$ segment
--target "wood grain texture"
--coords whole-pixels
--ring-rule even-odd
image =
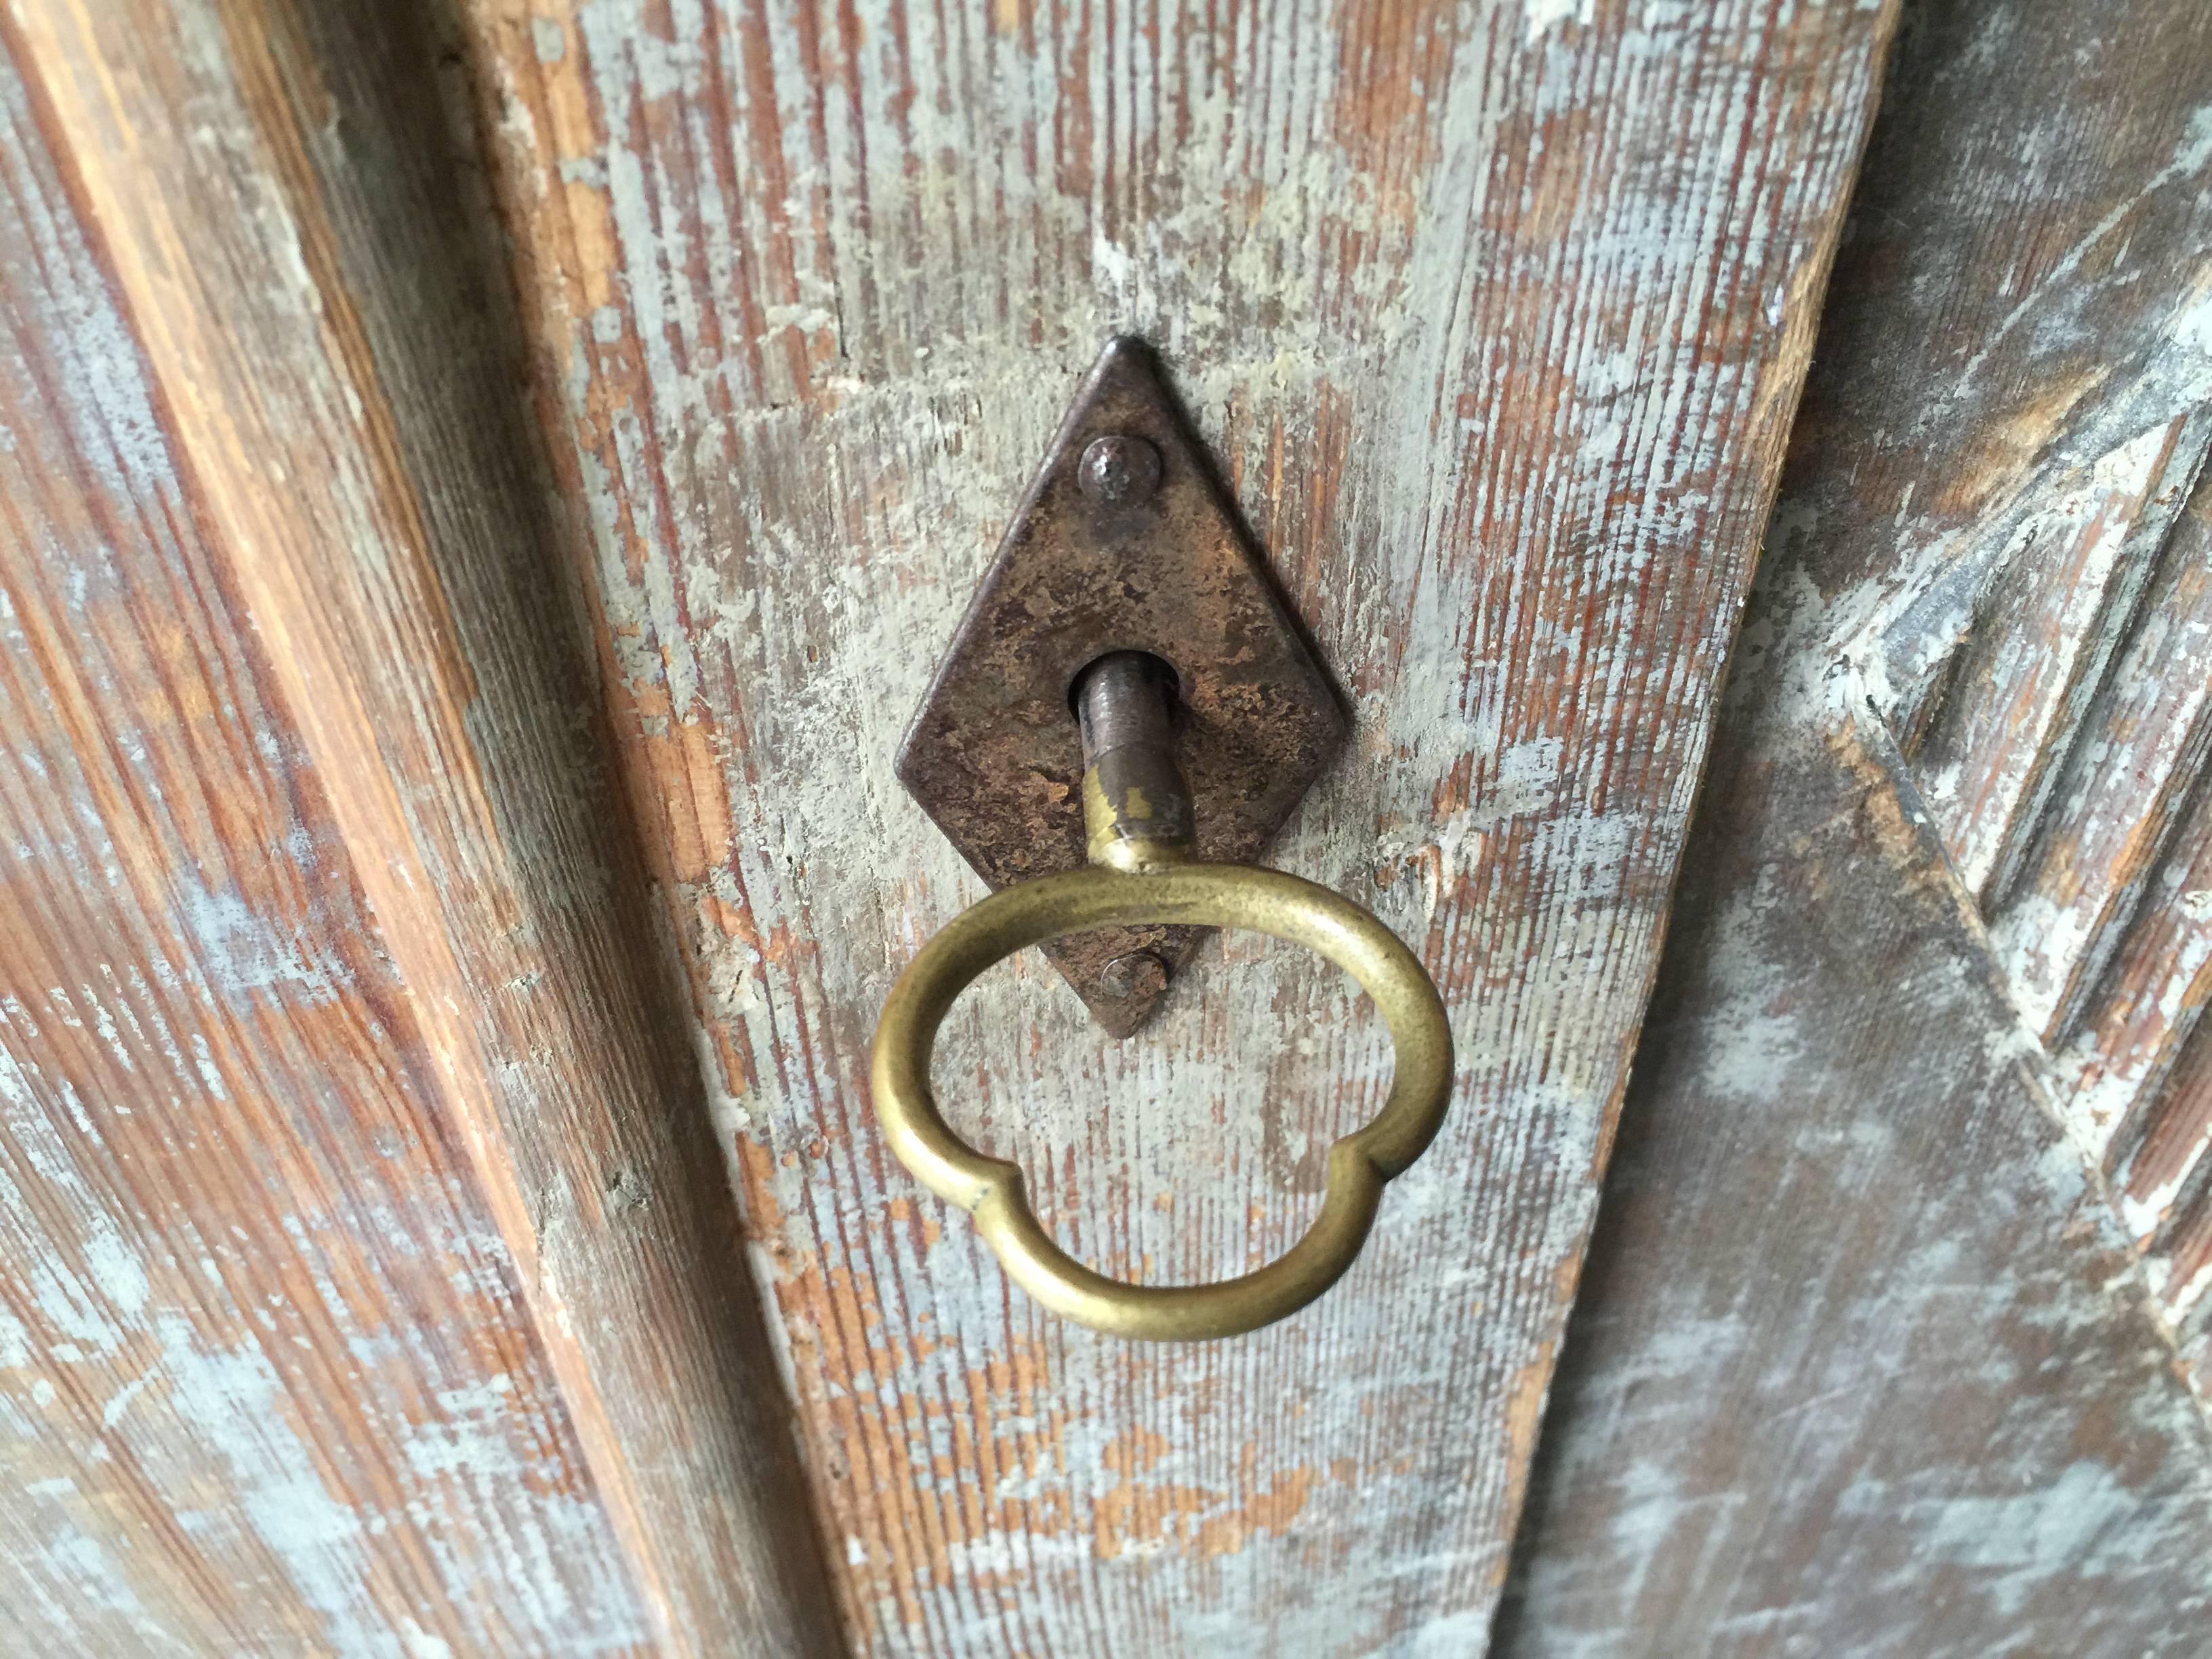
[[[465,9],[483,139],[523,281],[543,420],[571,512],[587,525],[601,652],[624,726],[626,777],[684,957],[761,1276],[774,1300],[848,1629],[869,1652],[1462,1654],[1480,1651],[1661,928],[1711,709],[1871,96],[1888,13],[1845,5],[840,6],[477,0]],[[865,1048],[882,993],[922,937],[980,892],[890,775],[896,738],[1084,366],[1118,329],[1159,344],[1292,599],[1354,702],[1354,756],[1306,799],[1275,860],[1371,903],[1422,951],[1452,1005],[1463,1073],[1451,1126],[1391,1195],[1364,1260],[1335,1294],[1286,1326],[1217,1347],[1137,1349],[1052,1322],[1009,1291],[984,1250],[896,1170],[867,1113]],[[1283,1249],[1311,1213],[1328,1139],[1375,1109],[1387,1064],[1379,1037],[1310,962],[1236,939],[1200,962],[1144,1042],[1109,1046],[1032,960],[987,978],[947,1026],[939,1082],[957,1128],[1023,1164],[1048,1225],[1102,1268],[1170,1281],[1221,1276]]]
[[[2188,894],[2159,890],[2154,878],[2212,748],[2212,578],[2208,577],[2204,515],[2212,501],[2202,489],[2171,536],[2172,512],[2152,531],[2139,600],[2119,621],[2107,671],[2069,737],[2049,802],[2034,823],[2010,883],[1988,908],[1994,949],[2008,968],[2024,1014],[2051,1047],[2060,1046],[2085,1015],[2130,929],[2173,906],[2191,908]],[[2166,468],[2160,494],[2179,502],[2200,472],[2212,417],[2173,423],[2197,441]]]
[[[627,1645],[642,1619],[519,1293],[512,1257],[413,1061],[397,986],[295,730],[276,705],[128,327],[44,148],[26,88],[9,72],[0,106],[5,349],[0,352],[5,629],[0,677],[0,810],[10,852],[0,891],[4,1010],[0,1416],[11,1496],[1,1593],[12,1632],[100,1654],[511,1650],[575,1632],[592,1646]]]
[[[2212,13],[2172,0],[2100,9],[1974,0],[1918,11],[1897,45],[1739,654],[1582,1299],[1561,1369],[1498,1644],[1513,1655],[1870,1654],[2133,1656],[2196,1651],[2211,1606],[2212,1432],[2177,1374],[2177,1348],[2098,1168],[2100,1148],[2063,1112],[2074,1079],[1982,915],[2057,868],[2064,826],[2094,823],[2103,799],[2069,778],[2074,732],[2123,742],[2130,701],[2188,690],[2128,661],[2159,629],[2010,603],[2001,572],[2041,528],[2148,516],[2212,384],[2203,321],[2212,264]],[[2027,800],[2022,828],[1988,838],[2021,851],[2012,888],[1989,885],[2003,857],[1954,861],[1963,824],[1921,796],[1905,753],[1936,681],[1972,702],[2002,678],[1953,672],[1960,660],[2004,666],[1978,623],[2033,617],[2040,649],[2073,689],[2008,698],[2038,756],[1962,743],[1997,787],[1949,799]],[[2028,577],[2055,595],[2081,542],[2067,530]],[[2144,593],[2172,590],[2154,556],[2132,577]]]
[[[1902,723],[1917,787],[1940,825],[1960,879],[1989,914],[2017,911],[2020,890],[2037,884],[2024,869],[2036,847],[2087,807],[2061,780],[2097,752],[2087,732],[2100,690],[2114,682],[2121,649],[2146,602],[2145,589],[2172,522],[2201,466],[2212,423],[2187,410],[2136,437],[2094,467],[2080,486],[2042,504],[2015,532],[1974,607],[1974,623],[1964,637],[1943,639],[1925,710]],[[2056,968],[2024,975],[2022,988],[2049,1024],[2060,995],[2046,981],[2068,970]],[[2136,672],[2128,680],[2154,696],[2168,681]],[[2079,928],[2051,943],[2070,967]],[[2034,907],[2047,922],[2057,905]]]
[[[0,423],[1,728],[0,816],[9,851],[0,898],[0,1450],[10,1486],[0,1588],[13,1644],[40,1638],[99,1655],[507,1649],[550,1642],[567,1626],[597,1645],[625,1645],[642,1624],[550,1373],[524,1317],[511,1255],[409,1056],[395,983],[295,731],[274,703],[129,331],[44,147],[27,89],[10,70],[0,82]]]
[[[2070,1130],[2110,1176],[2169,1319],[2190,1328],[2208,1285],[2192,1242],[2208,1224],[2198,1170],[2212,1129],[2189,1077],[2177,1075],[2212,987],[2212,823],[2206,811],[2212,731],[2212,408],[2202,404],[2204,249],[2185,240],[2160,267],[2138,267],[2124,201],[2051,276],[2062,285],[2097,267],[2118,286],[2152,280],[2165,296],[2164,336],[2115,339],[2118,357],[2150,349],[2154,390],[2144,398],[2124,386],[2091,393],[2106,439],[2138,418],[2147,424],[2067,477],[2049,476],[2008,514],[2002,539],[1981,532],[1887,631],[1882,654],[1912,666],[1891,723],[1961,884],[1977,903],[2020,1017],[2053,1059],[2052,1083]],[[2212,119],[2198,113],[2151,186],[2202,174]]]
[[[2014,882],[1988,909],[1991,945],[2022,1016],[2052,1054],[2061,1107],[2073,1133],[2114,1182],[2124,1224],[2147,1257],[2152,1285],[2178,1328],[2195,1332],[2208,1281],[2197,1241],[2210,1220],[2201,1170],[2212,1133],[2192,1049],[2212,1040],[2200,1017],[2212,993],[2212,475],[2200,474],[2189,505],[2143,559],[2141,600],[2117,623],[2110,669],[2075,720],[2050,735],[2060,779],[2031,824]],[[2202,1359],[2202,1337],[2192,1335],[2184,1353]]]
[[[2205,1142],[2212,1137],[2212,1028],[2200,1019],[2155,1097],[2154,1134],[2146,1140],[2145,1153],[2164,1152],[2165,1158],[2138,1154],[2127,1170],[2128,1200],[2151,1211],[2155,1218],[2149,1234],[2138,1241],[2149,1257],[2154,1278],[2177,1328],[2177,1340],[2200,1398],[2212,1396],[2212,1159],[2205,1156]],[[2167,1161],[2182,1170],[2178,1179],[2165,1173]]]
[[[5,805],[17,854],[5,885],[9,1322],[0,1328],[12,1450],[36,1501],[10,1506],[6,1592],[15,1626],[82,1651],[434,1655],[831,1651],[827,1607],[702,1088],[608,781],[555,517],[477,234],[433,73],[446,44],[407,11],[19,6],[0,32],[20,76],[7,173],[9,378]]]

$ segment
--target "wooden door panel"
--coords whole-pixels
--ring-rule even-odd
[[[23,1489],[1,1524],[0,1609],[27,1640],[97,1653],[1479,1653],[1488,1633],[1742,604],[1892,25],[1889,6],[1784,3],[800,5],[787,0],[407,0],[395,6],[25,0],[0,26],[0,1452]],[[2207,20],[2179,0],[2085,10],[1967,3],[1924,9],[1904,52],[1773,535],[1668,973],[1498,1645],[1532,1652],[2176,1650],[2204,1617],[2212,1436],[2183,1381],[2212,1320],[2206,772]],[[894,971],[978,886],[890,776],[896,738],[1082,368],[1121,330],[1154,340],[1354,714],[1352,752],[1305,800],[1273,857],[1372,905],[1421,952],[1451,1004],[1462,1069],[1454,1117],[1339,1289],[1280,1328],[1212,1346],[1135,1347],[1045,1319],[885,1154],[866,1099],[867,1034]],[[1281,1251],[1313,1210],[1328,1139],[1376,1105],[1387,1053],[1360,1004],[1292,951],[1212,944],[1138,1039],[1109,1043],[1036,959],[987,979],[949,1025],[939,1079],[957,1127],[1024,1163],[1048,1224],[1096,1266],[1162,1280],[1225,1276]]]
[[[2211,1594],[2212,1431],[2181,1374],[2203,1339],[2204,946],[2203,484],[2212,368],[2201,331],[2212,277],[2211,16],[2200,5],[2138,0],[2121,7],[1932,8],[1899,40],[1750,612],[1575,1328],[1571,1330],[1497,1645],[1511,1655],[1822,1653],[2143,1655],[2200,1651]]]
[[[7,422],[8,757],[0,786],[18,848],[1,891],[10,1075],[6,1256],[8,1435],[34,1501],[9,1505],[11,1641],[40,1632],[81,1650],[382,1654],[824,1651],[836,1646],[811,1536],[793,1524],[787,1443],[690,1048],[656,989],[641,866],[610,802],[588,674],[560,584],[535,458],[431,77],[439,41],[398,12],[25,7],[0,27],[9,64]]]
[[[74,1216],[64,1289],[121,1334],[105,1349],[28,1316],[17,1383],[88,1434],[40,1479],[74,1531],[26,1534],[9,1610],[68,1639],[361,1651],[1455,1652],[1483,1644],[1732,637],[1890,24],[1887,8],[1765,4],[1133,9],[133,3],[124,13],[40,0],[0,23],[21,88],[17,188],[81,250],[62,300],[43,252],[6,272],[22,421],[47,420],[5,552],[23,729],[72,764],[136,884],[61,863],[19,874],[7,951],[20,1122],[15,1246]],[[1452,1127],[1392,1197],[1363,1265],[1314,1310],[1257,1337],[1204,1348],[1133,1348],[1044,1320],[885,1158],[865,1099],[866,1034],[893,970],[975,887],[890,778],[895,739],[1082,367],[1120,329],[1156,340],[1356,716],[1352,757],[1305,802],[1275,858],[1373,905],[1421,951],[1452,1004],[1463,1073]],[[1285,1247],[1311,1208],[1330,1134],[1372,1109],[1387,1071],[1378,1036],[1311,963],[1233,939],[1204,955],[1144,1038],[1109,1046],[1034,962],[979,987],[947,1036],[955,1121],[1026,1162],[1049,1222],[1101,1267],[1164,1279],[1224,1275]],[[104,472],[98,438],[46,412],[84,362],[137,392],[155,483]],[[222,1130],[181,1141],[54,1000],[179,1037],[131,1058]],[[261,1463],[228,1463],[180,1369],[194,1355],[233,1364]],[[126,950],[216,989],[177,1011],[80,998]],[[169,1475],[109,1472],[156,1407],[179,1416]],[[24,825],[52,841],[61,800],[27,760],[3,779]],[[197,1279],[168,1259],[234,1224],[243,1266]],[[187,938],[159,920],[194,881],[228,898]],[[274,976],[217,993],[272,929]],[[70,609],[114,564],[131,577],[87,622]],[[272,1326],[238,1299],[267,1277],[286,1287]],[[804,1496],[782,1435],[787,1388],[803,1430]]]
[[[519,267],[548,444],[580,540],[635,811],[686,969],[721,1123],[805,1430],[809,1474],[850,1631],[872,1652],[1468,1652],[1480,1649],[1661,928],[1713,702],[1869,103],[1888,13],[1849,7],[885,8],[483,5],[466,9],[481,131]],[[1356,715],[1352,757],[1306,799],[1275,857],[1372,905],[1420,949],[1453,1006],[1463,1073],[1451,1127],[1392,1194],[1363,1262],[1331,1297],[1283,1328],[1214,1347],[1136,1348],[1050,1322],[1008,1288],[985,1250],[890,1161],[867,1109],[866,1045],[893,971],[978,888],[891,777],[893,749],[1022,486],[1102,337],[1125,329],[1157,341]],[[1145,1036],[1109,1045],[1035,961],[988,979],[953,1017],[939,1073],[956,1126],[1023,1161],[1049,1224],[1098,1266],[1170,1280],[1222,1276],[1284,1249],[1311,1212],[1327,1140],[1376,1104],[1384,1054],[1316,964],[1233,940],[1200,961]]]
[[[15,1644],[32,1627],[88,1654],[351,1650],[409,1639],[474,1650],[549,1644],[567,1626],[600,1644],[642,1638],[641,1610],[515,1285],[513,1258],[407,1048],[416,1040],[298,731],[270,690],[267,660],[240,628],[236,592],[131,330],[45,145],[31,92],[11,71],[1,83],[7,338],[0,356],[5,611],[0,716],[9,739],[0,793],[9,857],[0,884],[5,1159],[0,1186],[0,1429],[9,1481],[3,1588]]]

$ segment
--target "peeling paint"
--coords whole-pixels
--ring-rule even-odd
[[[592,0],[556,60],[515,34],[487,81],[529,109],[533,149],[502,150],[504,207],[539,286],[554,447],[591,538],[589,574],[641,822],[648,823],[699,1013],[696,1033],[829,1539],[841,1541],[848,1625],[873,1650],[1065,1651],[1154,1646],[1157,1619],[1208,1652],[1441,1650],[1486,1618],[1702,753],[1704,724],[1870,85],[1876,29],[1845,13],[1668,7],[1441,13],[1022,14],[1019,26],[875,3],[837,21]],[[1153,338],[1355,708],[1359,757],[1310,796],[1273,857],[1371,904],[1437,966],[1456,1015],[1462,1127],[1398,1182],[1354,1277],[1312,1315],[1226,1350],[1136,1354],[1038,1321],[966,1229],[887,1175],[863,1097],[866,1023],[898,963],[978,890],[890,775],[896,743],[1002,522],[1100,337],[1123,328]],[[1310,1216],[1312,1150],[1374,1110],[1388,1082],[1384,1044],[1326,968],[1233,936],[1210,951],[1141,1044],[1106,1047],[1031,961],[994,969],[951,1015],[937,1061],[954,1126],[1022,1163],[1055,1236],[1105,1270],[1182,1279],[1236,1272],[1283,1249]],[[1783,75],[1814,96],[1787,118],[1771,101]]]

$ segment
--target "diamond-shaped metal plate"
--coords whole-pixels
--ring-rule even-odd
[[[1170,663],[1179,678],[1178,752],[1194,797],[1198,857],[1211,860],[1253,861],[1344,739],[1347,723],[1328,679],[1282,603],[1146,345],[1130,337],[1109,340],[1054,441],[906,737],[897,764],[899,778],[975,870],[994,889],[1084,863],[1080,740],[1069,696],[1080,670],[1108,651],[1146,650]],[[1151,926],[1069,936],[1044,948],[1105,1030],[1126,1036],[1149,1018],[1161,990],[1143,986],[1117,995],[1107,964],[1148,951],[1176,974],[1205,930]],[[1161,456],[1158,487],[1145,499],[1111,506],[1080,488],[1078,464],[1094,439],[1114,434],[1140,436]]]

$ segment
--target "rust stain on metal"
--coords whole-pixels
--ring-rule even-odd
[[[1080,741],[1069,695],[1082,669],[1110,651],[1146,651],[1167,662],[1177,673],[1178,751],[1195,801],[1198,856],[1209,860],[1253,861],[1344,740],[1348,725],[1328,679],[1291,618],[1145,344],[1117,337],[1101,353],[1014,518],[902,747],[900,780],[981,877],[994,888],[1084,864]],[[1152,926],[1070,936],[1043,947],[1103,1028],[1119,1037],[1139,1029],[1195,947],[1200,929]],[[1164,970],[1132,974],[1127,965],[1150,957]]]

